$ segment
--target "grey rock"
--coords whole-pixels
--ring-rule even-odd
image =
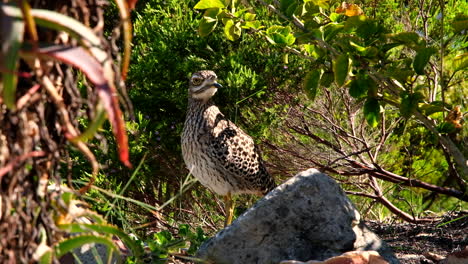
[[[321,173],[314,168],[300,173],[275,189],[263,198],[226,228],[222,230],[215,236],[204,243],[196,255],[210,263],[222,264],[249,263],[257,263],[261,264],[276,263],[285,260],[297,260],[301,261],[316,260],[323,260],[353,250],[376,250],[388,261],[393,264],[399,263],[387,245],[365,226],[360,223],[360,215],[338,184],[326,174]]]

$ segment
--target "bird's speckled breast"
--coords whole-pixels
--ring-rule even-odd
[[[195,108],[188,111],[182,136],[182,152],[184,160],[190,172],[205,186],[209,188],[218,194],[225,195],[229,192],[234,192],[238,189],[235,183],[228,180],[222,169],[215,164],[215,157],[210,156],[211,152],[209,151],[210,139],[217,136],[222,130],[219,126],[215,126],[216,116],[222,115],[217,106],[211,105],[196,105]]]

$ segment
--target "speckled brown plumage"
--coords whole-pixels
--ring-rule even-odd
[[[240,193],[266,194],[276,186],[274,181],[267,171],[259,151],[252,138],[225,117],[210,99],[220,86],[216,81],[216,74],[211,71],[200,71],[192,75],[189,86],[189,100],[188,109],[182,136],[182,152],[186,165],[193,175],[205,186],[211,189],[218,194],[225,195]]]

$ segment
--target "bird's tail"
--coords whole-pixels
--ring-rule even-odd
[[[270,175],[268,178],[267,183],[266,181],[264,192],[263,190],[263,195],[265,195],[269,193],[271,191],[277,187],[276,182],[275,184],[274,178]]]

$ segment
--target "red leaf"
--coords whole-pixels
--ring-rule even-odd
[[[109,121],[111,122],[114,135],[117,141],[119,150],[119,159],[128,167],[132,167],[129,158],[128,141],[123,118],[118,102],[118,94],[111,80],[106,80],[103,66],[91,55],[82,47],[76,47],[61,45],[53,45],[35,50],[25,51],[26,55],[28,52],[41,57],[51,58],[73,66],[81,70],[95,86],[98,90],[98,94],[100,97],[108,115]]]
[[[130,9],[133,10],[135,7],[138,0],[127,0],[127,3]]]

